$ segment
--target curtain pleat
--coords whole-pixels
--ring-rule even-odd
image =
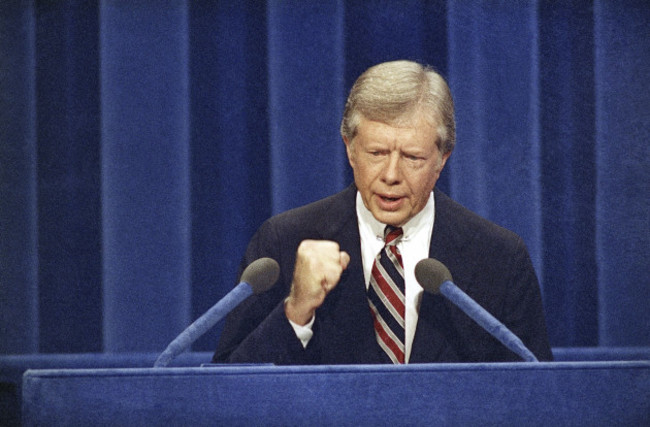
[[[37,173],[38,215],[39,348],[41,352],[63,352],[102,351],[102,304],[101,237],[100,140],[98,34],[98,8],[72,1],[66,7],[47,2],[36,9],[36,64],[35,73],[36,91]]]
[[[188,10],[184,1],[156,2],[133,2],[125,1],[103,1],[100,14],[102,147],[103,305],[104,349],[109,352],[132,351],[152,351],[165,348],[166,344],[190,322],[191,283],[189,126],[188,41]]]
[[[437,185],[467,207],[523,236],[540,278],[552,346],[618,346],[650,344],[649,269],[650,213],[650,92],[644,89],[650,77],[650,6],[642,0],[553,2],[543,0],[516,2],[431,0],[385,1],[201,1],[105,0],[98,2],[5,1],[0,8],[0,353],[162,351],[170,340],[235,285],[241,256],[254,231],[269,216],[332,194],[353,181],[338,127],[347,93],[360,72],[381,61],[406,58],[430,64],[448,79],[456,102],[458,145]],[[213,350],[220,331],[219,324],[194,346],[195,350]]]
[[[449,64],[450,84],[457,108],[457,147],[450,158],[449,169],[452,195],[455,199],[476,212],[521,235],[527,243],[535,265],[540,266],[540,242],[539,157],[537,71],[536,42],[537,36],[535,3],[531,2],[503,3],[496,5],[479,2],[463,3],[451,1],[449,13]]]
[[[650,146],[647,142],[650,138],[650,93],[646,83],[650,78],[650,6],[647,2],[627,0],[616,4],[603,0],[597,0],[594,7],[595,29],[596,171],[596,257],[598,265],[599,344],[610,346],[647,345],[650,341],[650,264],[647,259],[650,254]]]
[[[36,353],[39,347],[38,278],[37,155],[35,88],[34,8],[17,1],[9,1],[0,7],[0,353]]]
[[[344,185],[345,151],[338,132],[344,102],[342,73],[344,68],[343,39],[343,9],[341,1],[323,2],[288,2],[279,0],[268,2],[269,101],[272,213],[278,213],[314,201],[340,190]],[[295,182],[311,182],[315,184],[310,186],[295,186]]]
[[[266,7],[264,2],[220,2],[216,5],[208,2],[189,2],[190,26],[191,165],[192,171],[191,205],[192,225],[192,301],[193,319],[198,318],[229,291],[236,281],[240,259],[253,232],[271,213],[270,149],[268,123],[268,76],[266,38]],[[213,349],[222,323],[196,343],[197,348]]]
[[[542,270],[544,274],[544,298],[549,315],[547,323],[557,345],[568,346],[598,345],[598,329],[597,270],[595,248],[595,198],[596,194],[595,151],[595,113],[593,51],[594,47],[593,13],[588,0],[570,5],[566,4],[553,7],[542,7],[539,12],[540,102],[541,142],[540,168],[542,230]]]

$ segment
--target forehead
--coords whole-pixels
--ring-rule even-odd
[[[421,115],[415,115],[408,118],[393,122],[388,123],[361,118],[357,131],[357,135],[356,139],[363,141],[362,143],[394,143],[402,145],[416,145],[424,147],[434,146],[437,139],[436,128],[427,120]]]

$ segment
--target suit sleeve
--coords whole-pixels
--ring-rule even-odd
[[[523,242],[519,237],[516,252],[512,264],[503,308],[504,322],[511,331],[520,338],[526,347],[541,361],[551,361],[553,357],[548,337],[542,300],[539,284],[528,252]]]
[[[263,363],[286,364],[314,364],[313,348],[304,349],[284,313],[284,300],[289,292],[295,256],[295,250],[290,242],[283,245],[278,238],[279,233],[273,222],[267,221],[260,228],[250,242],[241,265],[240,274],[246,266],[258,258],[265,257],[273,258],[280,264],[281,272],[277,283],[268,291],[258,295],[251,296],[231,312],[227,319],[213,358],[213,363]]]

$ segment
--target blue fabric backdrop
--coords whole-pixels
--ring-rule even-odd
[[[371,64],[404,57],[431,64],[449,79],[457,106],[458,145],[438,185],[459,202],[522,235],[528,245],[542,284],[552,346],[650,346],[650,152],[650,4],[646,1],[452,1],[202,1],[178,0],[28,1],[10,0],[0,3],[0,353],[54,353],[162,351],[170,340],[229,290],[235,282],[239,260],[252,233],[266,217],[341,190],[352,180],[338,128],[344,101],[354,79]],[[213,350],[219,333],[219,326],[196,343],[195,350]]]

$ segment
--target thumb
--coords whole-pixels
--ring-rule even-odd
[[[350,257],[348,253],[344,251],[341,251],[340,254],[340,264],[343,270],[345,270],[349,264],[350,260]]]

